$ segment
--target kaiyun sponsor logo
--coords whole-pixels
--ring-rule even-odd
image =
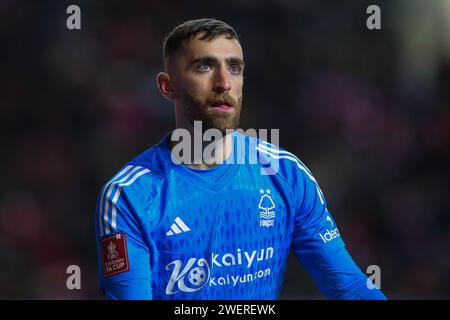
[[[251,251],[243,251],[239,248],[233,253],[227,253],[223,254],[217,253],[212,253],[209,261],[203,258],[190,258],[183,267],[183,260],[175,260],[166,265],[165,270],[173,270],[166,289],[166,295],[174,294],[180,291],[185,292],[195,292],[201,290],[208,282],[210,286],[221,285],[231,285],[235,286],[239,283],[250,282],[263,277],[269,276],[271,272],[270,268],[259,270],[253,273],[237,274],[226,274],[225,276],[215,277],[211,276],[211,269],[216,268],[230,267],[238,265],[244,265],[247,270],[256,264],[255,263],[272,259],[274,255],[274,248],[270,247]]]

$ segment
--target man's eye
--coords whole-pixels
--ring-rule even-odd
[[[234,74],[240,74],[241,70],[241,67],[237,65],[234,65],[230,67],[230,72]]]
[[[206,64],[203,64],[198,67],[198,71],[203,72],[208,71],[210,70],[210,66]]]

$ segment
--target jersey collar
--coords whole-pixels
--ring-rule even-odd
[[[209,176],[202,173],[196,173],[197,170],[193,170],[182,164],[177,164],[172,161],[171,152],[169,142],[172,132],[172,130],[163,138],[159,144],[161,154],[166,164],[167,165],[176,172],[176,174],[185,179],[189,180],[192,184],[212,190],[217,191],[229,184],[236,174],[239,168],[237,161],[228,161],[232,159],[236,160],[237,150],[238,150],[237,145],[240,141],[236,131],[232,132],[233,145],[233,149],[229,157],[226,161],[210,170],[219,170],[223,172],[217,180],[207,177]]]

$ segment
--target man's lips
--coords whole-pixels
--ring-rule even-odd
[[[212,109],[223,112],[232,112],[234,111],[234,107],[231,105],[225,102],[217,102],[211,105]]]

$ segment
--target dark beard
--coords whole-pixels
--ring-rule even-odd
[[[181,97],[184,108],[184,114],[193,126],[195,121],[202,121],[202,127],[203,131],[214,128],[217,129],[225,135],[227,129],[236,129],[239,125],[242,97],[237,101],[228,94],[221,94],[207,99],[206,102],[198,100],[185,92]],[[223,100],[234,107],[235,111],[231,113],[222,113],[214,111],[210,107],[211,101]]]

